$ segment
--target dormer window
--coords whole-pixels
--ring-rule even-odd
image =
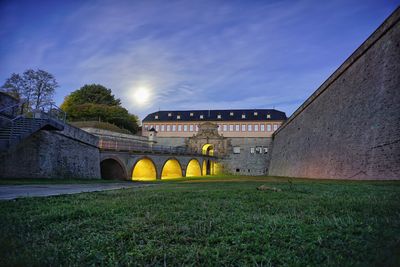
[[[200,115],[200,119],[203,119],[205,117],[202,115]]]
[[[191,117],[195,116],[194,115],[191,111],[190,116]]]
[[[243,119],[247,118],[246,117],[245,113],[244,115],[243,113],[241,117],[243,118],[241,119]]]
[[[173,115],[170,113],[168,113],[168,117],[171,117]]]
[[[155,119],[158,119],[159,118],[158,115],[155,115]]]
[[[221,115],[219,113],[217,116],[218,119],[221,119]]]
[[[271,117],[271,115],[269,114],[267,114],[267,119],[270,119]]]
[[[254,112],[254,116],[258,116],[258,112]]]
[[[177,115],[177,119],[181,119],[181,116],[179,115]]]
[[[230,116],[234,116],[234,112],[230,112]]]

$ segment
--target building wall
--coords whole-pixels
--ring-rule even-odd
[[[282,121],[270,121],[266,122],[254,121],[223,121],[217,122],[213,121],[211,122],[219,125],[218,132],[222,135],[226,137],[271,137],[273,133],[282,123]],[[190,137],[197,133],[197,126],[200,122],[187,122],[184,121],[180,122],[146,122],[148,123],[143,122],[143,128],[142,135],[147,136],[149,135],[149,130],[154,127],[158,133],[157,134],[158,137]],[[207,122],[205,121],[200,123]]]
[[[57,179],[70,178],[100,179],[100,154],[97,145],[98,138],[72,126],[66,125],[63,132],[41,130],[35,133],[7,151],[0,153],[0,178],[53,178]]]
[[[268,153],[270,153],[271,138],[265,137],[267,138],[230,138],[232,146],[230,151],[227,157],[222,160],[224,171],[225,173],[243,175],[266,175],[268,168]],[[234,153],[237,152],[238,148],[240,148],[240,153]]]
[[[275,134],[270,167],[269,175],[318,178],[357,179],[400,179],[400,22],[400,8],[374,32],[374,34],[355,51],[346,61],[287,121]]]

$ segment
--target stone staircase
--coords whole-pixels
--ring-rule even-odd
[[[0,128],[0,151],[4,151],[16,145],[23,140],[36,132],[40,130],[54,130],[63,131],[64,127],[63,123],[51,118],[28,118],[21,116],[12,120],[10,124],[7,126]]]

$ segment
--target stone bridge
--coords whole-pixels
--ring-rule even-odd
[[[146,180],[167,179],[185,177],[194,177],[217,174],[219,173],[220,166],[215,157],[211,156],[203,155],[165,154],[145,153],[141,152],[123,151],[100,150],[100,160],[101,178],[106,179],[137,180]]]

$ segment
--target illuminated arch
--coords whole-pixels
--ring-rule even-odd
[[[186,177],[201,176],[202,172],[201,171],[200,163],[196,159],[192,159],[188,164],[186,171]]]
[[[126,175],[125,170],[123,166],[119,160],[112,158],[108,158],[101,161],[100,165],[101,177],[103,179],[122,180],[126,180]]]
[[[202,150],[202,154],[205,155],[213,156],[214,154],[214,146],[211,144],[205,144],[204,146],[203,144]]]
[[[136,162],[136,163],[133,168],[132,175],[132,180],[147,181],[152,180],[156,180],[157,174],[156,168],[155,165],[151,159],[147,158],[143,158]]]
[[[175,159],[170,159],[166,161],[162,169],[161,175],[161,179],[165,179],[178,178],[182,177],[182,169],[180,163]]]

